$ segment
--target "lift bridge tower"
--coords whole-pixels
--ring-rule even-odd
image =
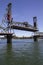
[[[37,24],[37,17],[35,17],[37,16],[33,17],[33,20],[34,28],[38,29]],[[39,31],[35,31],[34,34],[34,41],[37,41],[37,35],[35,34]]]
[[[37,16],[33,17],[34,28],[38,29],[37,28],[37,17],[35,17]]]
[[[12,41],[12,37],[13,33],[11,31],[11,27],[10,27],[12,20],[12,16],[11,12],[12,4],[10,2],[7,6],[7,9],[5,10],[7,10],[5,15],[4,16],[0,25],[0,35],[5,36],[7,39],[7,43],[11,43]]]
[[[11,27],[8,26],[11,25],[12,20],[12,16],[11,13],[12,15],[11,11],[12,5],[10,2],[7,6],[7,17],[6,15],[7,21],[7,26],[9,27],[8,30],[8,34],[10,32],[11,34]]]
[[[10,26],[12,23],[13,18],[12,17],[12,9],[11,11],[12,7],[12,3],[10,3],[7,5],[6,12],[3,17],[2,21],[0,25],[0,31],[4,32],[5,33],[11,33],[11,27]]]
[[[0,32],[2,33],[6,33],[11,32],[11,28],[8,26],[11,25],[12,19],[12,13],[11,12],[12,4],[10,3],[7,5],[6,12],[3,17],[2,20],[1,24],[0,25]]]

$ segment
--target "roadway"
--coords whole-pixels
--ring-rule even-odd
[[[31,27],[20,26],[16,25],[11,25],[11,27],[10,25],[11,29],[15,29],[20,30],[29,31],[34,32],[38,31],[38,29]]]

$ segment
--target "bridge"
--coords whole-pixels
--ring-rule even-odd
[[[34,32],[38,31],[37,24],[37,17],[33,17],[33,21],[34,25],[32,25],[27,22],[19,22],[13,21],[12,15],[11,14],[11,10],[12,4],[10,2],[7,6],[7,12],[4,18],[5,19],[1,21],[3,22],[0,24],[0,32],[1,30],[0,35],[6,35],[7,37],[7,41],[9,44],[12,38],[12,34],[13,35],[11,30],[16,29],[21,30]]]
[[[24,22],[19,24],[19,22],[13,22],[10,26],[9,24],[9,28],[14,29],[21,30],[34,32],[39,30],[33,26],[29,24],[26,23],[28,22]],[[24,23],[24,24],[23,25],[23,23]]]
[[[43,32],[34,32],[36,33],[32,36],[43,37]]]
[[[35,32],[33,36],[32,34],[32,38],[34,38],[34,41],[38,40],[38,38],[43,38],[43,32],[38,32],[40,31],[36,32]]]

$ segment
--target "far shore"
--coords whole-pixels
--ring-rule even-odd
[[[33,37],[32,36],[28,37],[23,37],[25,36],[20,37],[16,36],[12,36],[12,39],[33,39]],[[0,37],[0,39],[6,39],[6,37]],[[43,39],[42,35],[41,37],[40,35],[39,39]]]

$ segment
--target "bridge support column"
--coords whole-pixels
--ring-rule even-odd
[[[34,41],[37,41],[37,36],[32,37],[34,38]]]
[[[12,43],[12,34],[7,34],[7,42],[8,44]]]

